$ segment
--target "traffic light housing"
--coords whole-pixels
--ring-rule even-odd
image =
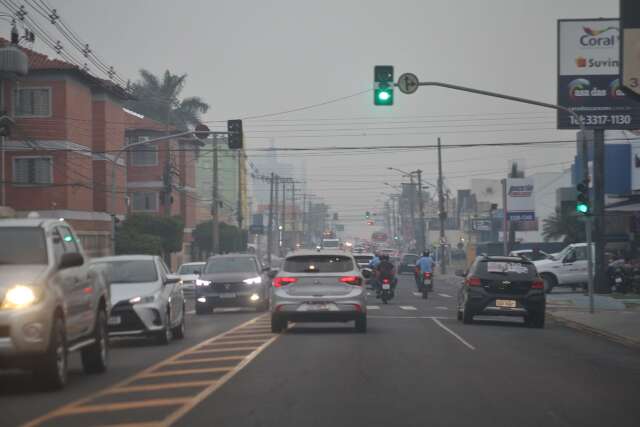
[[[394,71],[393,66],[381,66],[379,65],[374,67],[374,105],[381,106],[389,106],[393,105],[394,95]]]
[[[370,219],[371,215],[369,211],[368,211],[366,212],[365,213],[365,217],[366,219]]]
[[[243,137],[242,120],[236,120],[227,120],[228,141],[228,145],[229,149],[243,149]]]
[[[576,186],[578,192],[576,200],[576,212],[583,215],[591,215],[592,211],[591,208],[591,204],[589,196],[589,184],[588,180],[584,180]]]

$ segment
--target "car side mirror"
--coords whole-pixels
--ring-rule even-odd
[[[367,269],[362,269],[361,273],[364,278],[367,279],[371,278],[372,273],[371,270]]]
[[[175,275],[167,275],[165,279],[164,284],[174,284],[180,282],[180,277]]]
[[[269,278],[272,279],[276,277],[279,271],[276,269],[270,269],[268,275]]]
[[[455,275],[461,277],[465,277],[466,275],[464,271],[465,270],[457,269],[459,270],[455,270]]]
[[[84,264],[84,260],[83,256],[79,253],[73,253],[66,253],[62,254],[58,267],[60,271],[61,270],[73,267],[81,266]]]
[[[271,270],[270,267],[264,267],[260,270],[263,272],[269,272]]]

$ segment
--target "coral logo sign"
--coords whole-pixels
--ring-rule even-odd
[[[561,20],[559,23],[560,75],[609,75],[616,74],[619,67],[619,49],[620,37],[618,20],[575,21],[571,20]]]
[[[615,47],[617,42],[619,42],[619,28],[616,26],[610,26],[599,29],[595,29],[584,25],[582,28],[584,34],[580,36],[579,41],[580,45],[587,48],[606,48]]]

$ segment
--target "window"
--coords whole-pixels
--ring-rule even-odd
[[[48,259],[44,232],[41,228],[33,227],[0,227],[0,242],[10,242],[10,244],[4,244],[0,245],[0,265],[46,265]]]
[[[135,147],[131,147],[131,164],[134,166],[154,166],[158,164],[158,150],[156,146],[149,144],[145,144]],[[149,140],[149,137],[134,137],[130,139],[130,143],[139,142]]]
[[[95,266],[108,266],[112,284],[140,283],[149,282],[154,282],[158,280],[158,276],[156,266],[154,260],[124,260],[120,261],[95,262]]]
[[[14,91],[14,109],[16,117],[47,117],[51,116],[51,88],[21,88]]]
[[[53,182],[52,169],[52,157],[15,157],[13,160],[13,184],[26,185],[51,184]]]
[[[58,227],[59,234],[61,235],[66,254],[67,253],[79,253],[80,251],[77,245],[76,240],[68,227]]]
[[[345,256],[323,255],[313,255],[311,256],[293,256],[285,260],[283,270],[287,272],[298,273],[335,273],[348,272],[354,269],[353,263],[350,257]]]
[[[581,247],[576,247],[575,250],[575,256],[577,261],[582,261],[587,260],[587,248],[588,247],[585,246]]]
[[[253,273],[258,271],[255,259],[251,257],[222,257],[210,259],[206,265],[205,270],[206,274],[227,273]]]
[[[132,211],[158,211],[158,194],[155,192],[137,192],[132,194]]]

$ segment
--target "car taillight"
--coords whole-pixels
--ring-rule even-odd
[[[384,278],[383,281],[384,284],[389,284],[390,282],[391,281],[387,278]]]
[[[426,279],[430,279],[431,277],[431,272],[425,272],[424,274],[424,278]]]
[[[360,276],[352,275],[348,276],[344,276],[339,279],[340,282],[352,285],[360,286],[361,284],[361,280]]]
[[[470,277],[465,280],[466,285],[471,286],[481,286],[481,279],[478,277]]]
[[[272,286],[278,288],[297,282],[298,280],[297,278],[289,277],[275,277],[272,282]]]
[[[535,279],[537,280],[534,280],[531,286],[531,289],[544,289],[544,281],[540,279]]]

